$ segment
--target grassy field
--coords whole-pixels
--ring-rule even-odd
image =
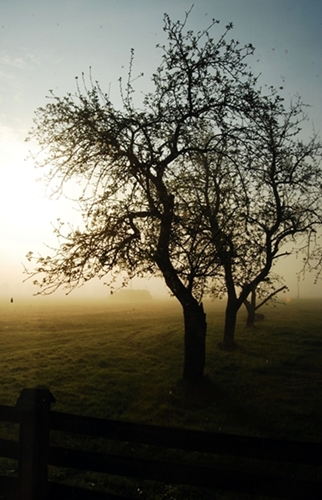
[[[187,387],[181,380],[183,357],[183,325],[181,309],[174,301],[141,304],[85,303],[62,302],[51,305],[44,298],[31,304],[0,304],[0,368],[1,372],[0,403],[14,405],[23,387],[49,387],[57,401],[52,409],[79,414],[230,433],[318,441],[322,441],[322,339],[321,300],[295,300],[283,306],[264,308],[265,320],[252,330],[245,329],[245,311],[239,313],[236,337],[238,348],[232,353],[219,348],[222,337],[224,313],[222,303],[210,303],[206,305],[208,325],[207,345],[206,382],[200,387]],[[163,494],[162,499],[180,499],[180,494]],[[9,432],[5,426],[1,432]]]

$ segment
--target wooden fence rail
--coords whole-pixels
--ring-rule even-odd
[[[275,498],[322,500],[322,444],[250,437],[172,428],[73,415],[52,411],[50,407],[55,400],[49,390],[39,389],[24,389],[14,407],[0,406],[0,420],[19,424],[19,441],[0,439],[0,456],[18,461],[18,474],[16,478],[0,476],[0,482],[8,492],[1,498],[21,500],[77,499],[127,499],[114,495],[60,485],[48,480],[48,465],[134,478],[144,480],[160,481],[166,484],[180,484]],[[148,457],[130,453],[120,454],[76,449],[50,444],[50,431],[56,431],[108,439],[108,440],[148,446]],[[154,447],[189,451],[185,460],[161,459],[153,458],[151,451]],[[295,464],[309,468],[309,476],[282,471],[284,464]],[[245,460],[245,466],[221,466],[218,458],[223,456]],[[254,462],[266,460],[265,464],[280,463],[281,467],[265,473],[254,466]],[[203,454],[203,461],[196,461],[196,453]]]

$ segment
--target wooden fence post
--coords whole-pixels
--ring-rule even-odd
[[[56,401],[54,397],[48,389],[23,389],[19,397],[15,406],[21,417],[19,441],[20,445],[20,453],[18,471],[19,495],[19,500],[43,500],[46,498],[48,486],[48,475],[47,471],[49,440],[49,421],[50,405]]]

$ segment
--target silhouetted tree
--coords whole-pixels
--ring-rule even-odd
[[[40,293],[51,293],[61,286],[70,290],[94,277],[113,276],[125,272],[131,277],[148,273],[161,275],[172,294],[178,299],[183,308],[185,335],[184,378],[194,382],[203,379],[205,359],[206,318],[202,303],[205,284],[214,273],[216,255],[207,251],[209,241],[199,237],[198,228],[205,216],[202,212],[194,214],[192,218],[187,217],[181,196],[183,180],[179,176],[181,161],[188,160],[192,152],[201,154],[222,149],[223,138],[229,133],[236,134],[241,126],[250,88],[255,86],[256,80],[246,66],[245,58],[254,51],[251,45],[241,47],[237,41],[226,42],[226,35],[233,25],[228,25],[216,43],[208,33],[218,22],[213,20],[208,29],[195,34],[185,30],[188,13],[183,22],[173,22],[165,14],[164,29],[168,37],[168,45],[159,47],[163,54],[160,65],[151,78],[155,89],[146,95],[140,106],[135,106],[131,59],[128,82],[124,89],[121,83],[123,108],[117,109],[97,83],[78,85],[76,93],[58,97],[52,93],[50,103],[36,111],[35,126],[30,135],[40,143],[42,151],[38,166],[47,167],[45,178],[55,185],[59,194],[69,181],[79,181],[84,187],[84,191],[77,201],[83,213],[84,227],[75,229],[60,222],[55,230],[60,244],[51,256],[37,258],[36,270],[28,272],[32,277],[39,273],[43,276],[33,282],[41,287]],[[199,133],[204,126],[214,131],[208,142],[198,141]],[[191,200],[191,206],[197,207],[197,200]],[[191,183],[184,188],[186,194]],[[28,253],[29,261],[35,257]]]
[[[264,315],[257,312],[262,306],[270,302],[277,303],[277,294],[288,289],[286,285],[283,285],[276,288],[276,284],[281,284],[281,278],[275,275],[273,277],[271,275],[260,283],[255,289],[251,291],[250,296],[250,300],[245,299],[244,303],[247,313],[246,326],[250,328],[254,327],[254,322],[260,321],[264,319]]]
[[[309,269],[309,262],[317,262],[316,232],[322,223],[322,183],[321,158],[322,146],[316,135],[306,140],[301,139],[301,124],[306,118],[303,112],[304,106],[299,99],[291,103],[288,110],[284,105],[282,99],[273,88],[270,95],[249,91],[249,106],[237,135],[230,132],[224,135],[221,152],[192,153],[194,161],[198,166],[190,190],[195,189],[199,207],[195,212],[205,215],[199,230],[210,242],[217,260],[217,279],[214,279],[213,288],[216,293],[225,291],[227,298],[224,335],[224,346],[233,347],[237,312],[250,294],[268,278],[274,264],[281,258],[296,252],[301,253],[305,258],[305,266]]]

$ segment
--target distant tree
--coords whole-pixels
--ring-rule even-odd
[[[249,89],[256,87],[256,80],[245,63],[245,58],[253,52],[251,44],[241,47],[237,41],[226,41],[227,34],[233,26],[229,24],[216,43],[208,34],[217,22],[213,20],[208,29],[195,34],[185,30],[188,13],[183,22],[173,22],[165,15],[164,28],[168,38],[168,45],[159,47],[163,53],[160,65],[151,78],[155,89],[146,95],[141,105],[135,105],[132,72],[133,52],[130,65],[128,81],[124,89],[121,82],[123,108],[117,109],[97,83],[78,85],[76,93],[58,97],[52,93],[50,103],[36,111],[34,128],[29,135],[38,141],[42,151],[38,166],[47,168],[44,176],[61,193],[69,181],[82,183],[83,191],[77,201],[82,211],[84,223],[83,228],[73,228],[60,222],[55,230],[60,245],[48,257],[35,257],[31,251],[27,258],[36,260],[35,269],[28,272],[30,276],[41,275],[33,282],[40,286],[40,293],[52,293],[61,285],[69,291],[94,277],[114,276],[127,272],[129,277],[158,273],[182,306],[184,318],[184,379],[194,382],[203,379],[205,359],[206,317],[203,308],[202,299],[207,282],[214,274],[217,256],[208,250],[210,240],[199,236],[198,228],[203,225],[206,214],[199,212],[190,217],[191,207],[198,208],[198,200],[186,197],[192,183],[186,185],[183,203],[180,173],[182,161],[187,163],[192,154],[216,153],[222,149],[222,143],[227,134],[236,135],[242,126],[243,117],[249,108],[248,99]],[[212,138],[206,143],[198,139],[203,128],[212,129]]]
[[[245,299],[244,304],[246,308],[247,312],[246,326],[249,328],[254,327],[254,322],[264,319],[264,315],[257,312],[262,306],[271,302],[275,304],[277,303],[277,294],[283,291],[285,292],[288,289],[286,285],[281,285],[281,278],[275,275],[273,277],[271,276],[262,281],[255,289],[251,291],[250,296],[250,300]],[[276,287],[278,283],[282,286]]]

